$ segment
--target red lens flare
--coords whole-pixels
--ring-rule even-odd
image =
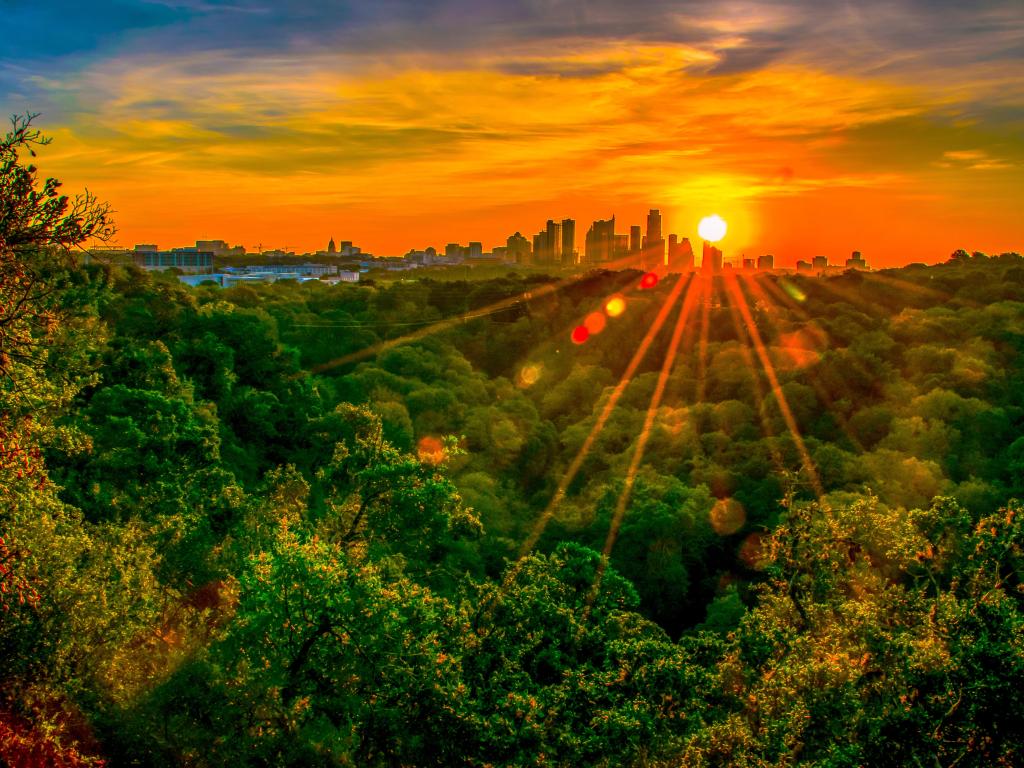
[[[586,342],[590,336],[590,330],[584,325],[575,327],[571,334],[571,339],[574,344],[580,345]]]
[[[640,288],[645,289],[650,289],[657,285],[659,280],[658,275],[652,272],[645,273],[640,281]]]

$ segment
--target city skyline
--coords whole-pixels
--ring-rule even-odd
[[[154,0],[80,6],[64,2],[4,7],[9,33],[0,54],[0,107],[10,113],[41,112],[38,125],[56,140],[37,160],[42,172],[61,178],[69,189],[87,188],[116,209],[120,243],[185,241],[196,236],[306,250],[322,247],[323,234],[348,237],[376,253],[400,253],[412,243],[446,243],[453,237],[495,243],[556,211],[572,211],[575,221],[643,221],[650,201],[659,201],[665,230],[697,241],[696,223],[715,212],[731,222],[723,250],[735,254],[787,253],[795,260],[862,249],[883,266],[942,259],[956,248],[994,252],[1021,250],[1020,191],[1024,186],[1024,69],[1018,43],[1024,33],[1024,10],[1013,0],[990,0],[967,7],[936,0],[860,4],[793,2],[694,3],[639,0],[627,7],[611,2],[504,3],[440,0],[326,7],[314,2]]]

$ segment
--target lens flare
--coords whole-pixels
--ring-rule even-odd
[[[528,364],[521,369],[517,377],[517,384],[522,388],[527,388],[532,386],[540,379],[543,368],[538,364]]]
[[[650,289],[657,285],[659,280],[658,275],[652,272],[644,274],[640,282],[640,288],[645,289]]]
[[[740,530],[746,522],[746,513],[744,507],[737,501],[733,499],[720,499],[715,504],[710,513],[710,524],[717,534],[724,536],[733,534]]]
[[[595,335],[600,333],[605,329],[607,322],[605,315],[598,310],[587,315],[583,324],[591,335]]]
[[[586,342],[590,335],[590,330],[584,325],[580,325],[573,329],[571,335],[571,339],[574,344],[580,345]]]
[[[764,534],[756,532],[748,535],[741,545],[738,554],[740,560],[749,568],[753,570],[762,570],[768,562],[768,556],[765,551],[766,543],[766,538]]]
[[[446,451],[442,440],[434,436],[423,436],[418,442],[417,447],[417,454],[420,461],[425,463],[434,464],[440,464],[446,457]]]
[[[625,298],[620,295],[617,295],[610,298],[605,305],[605,311],[609,317],[615,318],[623,314],[626,308],[626,303]]]
[[[721,216],[715,214],[702,219],[699,224],[698,231],[701,238],[709,242],[716,242],[722,239],[725,235],[727,231],[727,224]]]
[[[796,285],[786,280],[780,280],[779,284],[786,294],[796,301],[803,303],[806,299],[806,294]]]

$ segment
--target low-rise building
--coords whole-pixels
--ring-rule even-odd
[[[163,270],[171,268],[175,268],[187,273],[200,273],[213,271],[213,253],[194,249],[174,249],[170,251],[142,250],[137,245],[133,255],[133,264],[145,270]]]

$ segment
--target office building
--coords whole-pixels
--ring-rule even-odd
[[[185,249],[174,249],[170,251],[142,250],[137,245],[133,255],[133,262],[136,266],[146,270],[161,270],[174,268],[186,273],[198,273],[211,271],[213,267],[213,253],[208,251],[202,252],[193,248]]]
[[[851,258],[846,260],[846,268],[864,270],[868,269],[866,262],[863,258],[860,251],[853,251]]]
[[[694,254],[690,242],[688,238],[683,238],[680,242],[677,235],[670,235],[668,245],[668,270],[671,272],[681,273],[692,269],[694,265]]]
[[[703,246],[701,270],[708,273],[716,273],[722,271],[723,259],[723,255],[721,250],[715,247],[706,241],[704,241]]]
[[[818,270],[823,270],[827,269],[828,265],[828,260],[826,256],[814,256],[812,263],[813,269]]]
[[[812,272],[812,264],[804,260],[798,260],[796,263],[796,268],[797,272]]]
[[[771,254],[766,254],[758,257],[757,264],[757,268],[760,270],[766,270],[770,271],[774,269],[774,256]]]
[[[545,229],[546,238],[545,243],[544,263],[549,264],[561,263],[562,228],[560,223],[557,223],[553,220],[548,220]]]
[[[610,261],[613,257],[615,249],[615,217],[613,216],[610,220],[595,220],[588,230],[585,239],[585,261],[589,264],[598,264]]]
[[[521,264],[526,264],[530,262],[533,251],[529,240],[518,231],[507,238],[506,245],[506,256],[509,261]]]
[[[563,266],[570,266],[577,263],[577,257],[575,246],[575,221],[571,219],[563,219],[560,225],[561,229],[561,247],[560,260]]]
[[[662,223],[660,209],[650,209],[647,219],[647,231],[643,239],[642,248],[643,253],[641,263],[641,268],[647,271],[664,267],[665,261],[665,244],[662,234]]]
[[[662,224],[660,210],[656,209],[650,209],[647,219],[647,229],[646,236],[648,244],[658,242],[663,240],[662,235]]]
[[[630,231],[629,252],[635,254],[639,254],[642,247],[642,228],[638,225],[630,226]]]
[[[544,229],[533,238],[533,263],[544,265],[558,265],[563,263],[563,253],[564,249],[563,236],[563,225],[552,220],[548,220]]]

